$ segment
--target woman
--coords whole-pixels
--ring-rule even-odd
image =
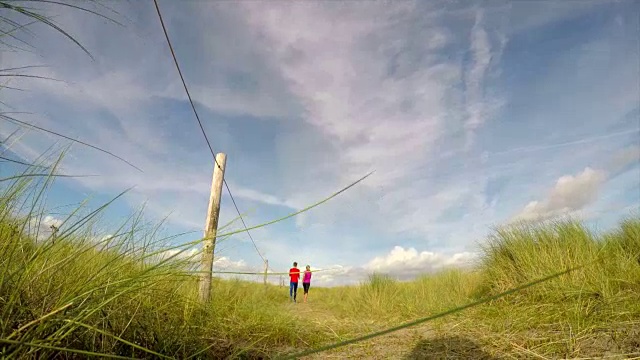
[[[304,299],[304,303],[308,302],[307,301],[308,293],[310,285],[311,277],[312,273],[309,265],[306,265],[306,270],[305,268],[303,279]]]

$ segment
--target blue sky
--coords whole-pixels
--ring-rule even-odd
[[[367,271],[384,271],[404,279],[450,265],[469,264],[490,228],[519,219],[542,219],[569,214],[605,229],[640,207],[640,6],[636,1],[357,2],[158,2],[188,85],[213,148],[228,155],[226,178],[240,209],[249,212],[246,222],[251,226],[291,213],[325,197],[372,170],[377,171],[365,181],[326,204],[296,218],[251,232],[274,271],[285,271],[292,261],[340,270],[317,275],[317,283],[327,285],[358,281]],[[176,239],[176,244],[198,238],[204,226],[213,162],[176,73],[152,1],[107,2],[118,14],[97,8],[125,25],[120,26],[70,8],[50,6],[42,8],[94,55],[94,62],[70,41],[40,25],[30,27],[36,37],[23,36],[36,50],[0,53],[3,68],[28,65],[47,65],[29,73],[53,77],[66,83],[21,78],[10,82],[29,91],[2,90],[2,101],[18,111],[30,111],[19,118],[110,150],[144,169],[143,174],[100,152],[74,145],[63,163],[66,174],[100,174],[96,177],[59,180],[49,196],[50,207],[77,202],[90,195],[104,201],[131,186],[137,186],[105,214],[106,222],[115,223],[145,203],[149,222],[169,216],[166,233],[196,232]],[[219,245],[217,268],[262,270],[262,262],[245,234],[238,234]],[[30,160],[61,139],[29,130],[10,149],[16,157]],[[226,193],[222,199],[221,224],[234,219],[235,209]],[[1,121],[0,136],[5,139],[16,127]],[[3,174],[15,168],[0,162]]]

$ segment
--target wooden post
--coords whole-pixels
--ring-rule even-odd
[[[199,296],[201,301],[205,303],[209,301],[211,293],[212,267],[214,259],[214,253],[220,209],[221,196],[226,162],[226,154],[219,152],[216,156],[216,163],[214,167],[210,198],[205,228],[205,239],[203,243],[203,249],[201,261],[201,275],[199,287]]]
[[[268,264],[268,260],[265,260],[265,264],[264,277],[264,284],[266,287],[267,283],[267,278]]]
[[[50,227],[52,231],[51,237],[52,239],[52,243],[56,243],[55,242],[57,236],[57,233],[59,229],[53,223]]]

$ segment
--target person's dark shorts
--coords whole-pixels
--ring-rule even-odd
[[[310,286],[310,283],[303,283],[304,294],[307,294],[309,290]]]

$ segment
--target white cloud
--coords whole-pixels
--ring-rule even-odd
[[[531,201],[516,215],[512,217],[511,221],[530,220],[543,220],[558,216],[579,214],[584,218],[595,216],[598,212],[585,213],[584,210],[598,199],[598,195],[606,181],[613,175],[632,163],[640,161],[640,146],[634,145],[617,151],[606,163],[604,167],[606,170],[587,167],[580,173],[573,175],[565,175],[558,178],[555,185],[549,192],[545,199]]]
[[[543,220],[548,218],[581,210],[596,200],[599,191],[607,176],[605,172],[601,170],[595,170],[587,166],[581,173],[575,175],[565,175],[559,178],[545,199],[541,201],[532,201],[518,214],[514,218],[514,220]]]
[[[40,242],[49,239],[54,232],[60,233],[64,231],[60,228],[64,222],[62,220],[50,215],[41,216],[37,215],[29,218],[25,231],[31,236],[38,242]]]
[[[227,257],[223,256],[215,259],[213,265],[215,269],[223,270],[228,271],[252,271],[252,269],[248,267],[247,263],[243,260],[234,261]]]
[[[469,252],[464,252],[448,255],[440,253],[425,251],[418,252],[415,248],[405,248],[401,246],[395,246],[387,255],[379,257],[373,259],[365,265],[365,269],[377,272],[386,273],[399,279],[410,279],[420,274],[430,273],[448,267],[458,267],[469,266],[476,259],[477,254]]]
[[[46,215],[42,221],[42,224],[50,228],[53,227],[58,228],[62,225],[63,221],[64,220],[58,219],[50,215]]]
[[[478,258],[478,254],[470,252],[461,252],[449,254],[425,251],[420,252],[414,248],[407,248],[400,246],[395,246],[390,252],[384,255],[375,257],[361,266],[353,266],[333,265],[325,267],[321,272],[313,273],[312,282],[321,286],[338,286],[366,282],[369,276],[374,273],[386,274],[398,280],[411,280],[421,275],[430,274],[449,268],[465,268],[473,265]]]
[[[244,259],[234,260],[227,256],[215,255],[213,265],[213,276],[228,279],[233,278],[237,278],[248,281],[263,281],[263,273],[264,269],[258,269],[248,264]],[[179,262],[184,265],[185,270],[200,271],[201,251],[200,247],[182,250],[178,249],[173,249],[162,252],[157,257],[158,260],[166,259],[170,257],[174,260]],[[278,283],[278,279],[273,276],[269,276],[268,280],[273,283]],[[255,273],[255,275],[249,274],[234,274],[235,272],[240,273]]]
[[[367,270],[362,267],[352,266],[333,265],[327,267],[325,271],[314,273],[312,276],[312,283],[319,286],[337,286],[355,284],[366,280],[368,275]]]
[[[192,248],[190,249],[173,249],[164,251],[157,255],[159,259],[166,259],[170,258],[178,260],[188,260],[191,262],[196,263],[200,261],[199,255],[201,250],[198,248]]]

